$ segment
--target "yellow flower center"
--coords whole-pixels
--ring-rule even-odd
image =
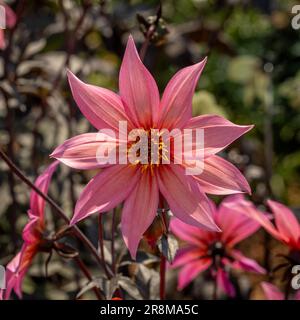
[[[139,129],[132,136],[130,140],[135,140],[130,143],[128,148],[127,153],[129,160],[132,165],[140,165],[142,173],[147,172],[145,171],[150,170],[152,175],[154,174],[154,169],[160,166],[160,165],[170,163],[170,154],[168,146],[168,143],[164,137],[162,132],[157,129],[148,129],[150,130]]]

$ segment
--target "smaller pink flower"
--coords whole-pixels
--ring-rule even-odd
[[[250,201],[246,201],[242,195],[232,195],[223,200],[218,209],[211,203],[214,218],[218,226],[221,228],[222,232],[212,232],[188,225],[175,218],[171,220],[170,228],[175,235],[186,242],[187,246],[179,250],[171,267],[181,267],[178,283],[178,289],[181,290],[186,286],[202,272],[210,268],[216,278],[218,288],[219,288],[231,297],[235,296],[235,290],[229,279],[227,268],[232,268],[264,274],[265,270],[253,260],[244,256],[242,253],[234,248],[236,244],[248,237],[258,230],[260,226],[258,222],[248,217],[238,206],[241,201],[251,205]]]
[[[43,239],[42,235],[45,229],[44,213],[45,205],[45,201],[36,192],[32,191],[30,197],[30,208],[28,211],[29,220],[23,230],[23,238],[24,242],[20,252],[18,253],[6,267],[6,290],[0,290],[0,299],[9,299],[13,289],[20,299],[22,296],[22,283],[25,275],[39,249],[40,244]],[[55,160],[37,179],[35,184],[42,192],[47,193],[52,176],[59,162]]]
[[[247,214],[261,224],[262,227],[266,229],[273,237],[282,242],[288,246],[293,250],[298,251],[300,250],[300,225],[296,217],[290,209],[282,204],[268,199],[267,203],[273,214],[275,222],[275,225],[271,222],[268,216],[255,208],[245,208]]]
[[[272,284],[268,282],[262,282],[262,288],[267,299],[268,300],[285,300],[285,298],[284,293],[279,290],[279,288]],[[296,294],[289,300],[300,300],[300,290],[296,292]]]
[[[2,1],[0,1],[0,5],[4,7],[5,11],[6,27],[6,28],[10,28],[10,29],[14,27],[16,23],[16,15],[12,9]],[[4,30],[2,29],[0,29],[0,50],[1,50],[5,49],[6,45],[5,38]]]

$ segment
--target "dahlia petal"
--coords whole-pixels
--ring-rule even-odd
[[[19,287],[20,286],[15,286],[17,285],[18,275],[7,271],[6,274],[6,288],[7,289],[3,290],[2,297],[1,301],[2,299],[6,300],[9,300],[12,292],[14,290],[20,298],[22,295],[21,291]],[[1,289],[0,291],[2,291]]]
[[[236,250],[231,250],[230,255],[236,260],[230,265],[234,268],[243,270],[249,272],[253,272],[262,274],[266,274],[266,270],[258,264],[255,260],[245,257],[240,251]]]
[[[170,208],[174,215],[185,223],[200,227],[212,231],[218,231],[220,230],[213,220],[212,216],[211,207],[209,203],[209,199],[200,190],[195,180],[190,176],[185,175],[184,168],[177,165],[170,165],[166,166],[162,166],[158,173],[158,178],[160,191],[166,200]]]
[[[124,103],[126,112],[133,121],[136,127],[140,127],[149,128],[157,123],[157,118],[159,107],[159,92],[155,81],[150,73],[143,64],[136,49],[133,38],[130,36],[128,40],[120,71],[119,80],[120,95]]]
[[[291,210],[282,204],[271,200],[268,200],[268,205],[274,214],[276,226],[279,232],[284,238],[289,239],[290,244],[300,248],[300,225],[296,217]]]
[[[25,243],[31,243],[36,242],[37,238],[36,232],[37,224],[40,222],[39,217],[34,217],[32,218],[31,218],[24,228],[22,233],[22,237]]]
[[[68,70],[68,77],[73,97],[82,113],[95,128],[99,130],[102,129],[112,129],[118,132],[119,126],[119,121],[127,121],[129,129],[131,127],[131,123],[126,115],[121,99],[116,93],[106,89],[92,85],[86,84],[76,77],[72,72]]]
[[[116,139],[107,135],[96,133],[86,133],[74,137],[67,140],[62,144],[56,148],[50,156],[57,159],[66,165],[72,168],[83,170],[89,170],[99,168],[103,168],[109,166],[109,164],[100,164],[97,160],[97,152],[101,145],[101,148],[104,147],[110,150],[116,150],[117,146],[119,143]]]
[[[202,259],[187,264],[180,270],[178,280],[178,290],[182,290],[185,287],[191,282],[202,272],[208,269],[212,263],[211,259]]]
[[[11,272],[16,272],[20,263],[21,253],[20,251],[8,264],[7,266],[7,270],[9,270]]]
[[[195,260],[199,260],[204,254],[205,253],[202,253],[199,247],[194,246],[190,246],[188,247],[182,248],[177,251],[174,261],[171,263],[171,267],[174,268],[176,268],[187,264]]]
[[[1,50],[5,49],[6,45],[4,30],[2,29],[0,29],[0,50]]]
[[[70,223],[72,225],[96,212],[100,213],[111,210],[126,198],[134,188],[140,177],[140,170],[135,166],[115,165],[105,169],[94,177],[87,185],[82,192],[76,204],[74,215]]]
[[[5,10],[5,20],[7,28],[12,28],[15,26],[17,19],[17,17],[14,11],[6,4],[2,1],[1,4],[1,6],[3,6]],[[1,50],[5,49],[6,45],[5,37],[5,33],[3,29],[0,29],[0,50]]]
[[[179,219],[178,219],[174,217],[171,220],[170,225],[170,229],[175,236],[188,243],[193,245],[200,246],[203,242],[203,235],[201,238],[201,234],[205,231],[197,227],[183,222]]]
[[[159,197],[159,191],[156,176],[152,176],[150,172],[144,172],[139,181],[126,200],[122,211],[121,226],[122,234],[127,247],[128,247],[133,259],[135,259],[138,245],[144,233],[152,223],[157,213]]]
[[[20,264],[21,252],[19,252],[8,264],[6,268],[6,290],[2,292],[2,299],[8,300],[10,297],[12,290],[16,292],[19,297],[21,297],[21,292],[20,283],[18,284],[18,279],[17,270]]]
[[[205,159],[203,172],[195,177],[202,191],[209,194],[213,194],[222,195],[246,192],[250,194],[251,192],[250,186],[245,178],[237,168],[229,162],[220,157],[216,155],[213,155]]]
[[[265,295],[268,300],[284,300],[284,294],[274,285],[270,283],[266,282],[262,282],[262,284],[261,285]]]
[[[246,201],[242,195],[235,195],[227,197],[223,200],[219,207],[216,220],[218,224],[223,231],[221,237],[222,241],[228,246],[232,247],[241,241],[252,235],[254,233],[261,227],[259,223],[245,214],[244,210],[238,207],[238,203],[240,202]],[[233,206],[236,209],[232,210]]]
[[[185,125],[185,129],[202,129],[204,132],[204,146],[199,146],[195,149],[203,148],[204,150],[205,157],[218,153],[229,145],[234,141],[247,132],[253,128],[253,125],[237,125],[231,122],[220,116],[214,115],[201,115],[203,116],[194,117],[189,120]]]
[[[206,63],[206,58],[200,62],[191,66],[182,69],[175,74],[172,78],[167,85],[163,94],[160,106],[160,114],[159,127],[166,129],[181,128],[189,121],[192,116],[192,100],[197,83],[199,78]]]
[[[30,196],[30,210],[28,211],[29,215],[30,218],[37,217],[39,217],[42,221],[44,216],[45,200],[34,191],[32,189]],[[46,194],[48,193],[49,184],[51,180],[53,174],[56,169],[56,168],[59,163],[59,161],[55,161],[50,165],[49,165],[43,173],[37,178],[35,182],[35,186],[41,191]]]
[[[228,276],[227,272],[221,268],[218,268],[216,277],[217,287],[219,288],[230,297],[232,298],[235,297],[236,293],[235,289]]]
[[[251,218],[258,222],[261,226],[275,238],[281,241],[288,241],[288,239],[278,232],[272,223],[271,223],[268,215],[262,212],[255,208],[255,206],[249,201],[244,200],[244,202],[242,199],[230,205],[228,205],[225,201],[224,206],[228,206],[230,210],[239,212],[243,212]]]
[[[21,273],[17,273],[12,276],[11,280],[14,292],[15,292],[19,299],[23,298],[22,297],[22,287],[23,281],[25,277],[26,273],[27,270],[23,270]]]
[[[6,26],[9,28],[13,28],[15,26],[17,18],[15,13],[8,5],[4,4],[5,9],[6,21]]]

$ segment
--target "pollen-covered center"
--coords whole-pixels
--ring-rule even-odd
[[[169,151],[168,144],[165,139],[163,133],[157,129],[143,130],[145,129],[136,129],[133,133],[131,132],[129,136],[131,141],[128,148],[128,158],[130,163],[134,165],[140,165],[142,172],[144,172],[149,169],[153,174],[153,170],[163,164],[170,163],[169,156]]]

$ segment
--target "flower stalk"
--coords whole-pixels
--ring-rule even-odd
[[[82,272],[86,277],[89,281],[92,281],[93,279],[89,271],[86,266],[81,259],[77,256],[73,258],[75,259],[74,260]],[[94,287],[92,290],[94,291],[95,295],[96,296],[98,300],[103,300],[103,298],[99,289],[100,288]]]
[[[104,270],[107,277],[107,278],[111,278],[111,276],[109,272],[108,267],[105,261],[104,246],[104,236],[102,218],[103,213],[99,213],[98,216],[98,242],[100,254]]]
[[[166,285],[166,257],[165,257],[162,252],[160,255],[160,273],[159,271],[160,277],[160,298],[161,300],[165,300],[166,294],[165,283]],[[167,236],[168,236],[168,228],[166,212],[164,205],[164,199],[161,195],[160,197],[160,205],[162,210],[161,215],[161,220],[163,227],[163,234]]]

